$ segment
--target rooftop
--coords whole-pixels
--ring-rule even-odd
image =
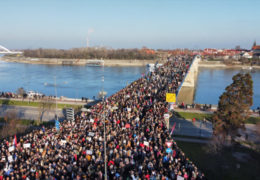
[[[252,47],[252,50],[260,50],[260,45],[256,45]]]

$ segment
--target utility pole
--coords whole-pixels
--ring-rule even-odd
[[[55,107],[56,120],[58,120],[57,111],[57,95],[56,82],[56,76],[54,76],[54,80],[55,94],[55,101],[56,109]]]
[[[103,179],[107,180],[107,158],[106,153],[107,155],[106,150],[106,125],[105,114],[105,110],[106,106],[105,108],[104,93],[104,64],[102,67],[103,72],[102,79],[102,94],[103,110],[103,117],[104,129],[104,133],[103,131],[104,135],[104,161],[105,165],[104,163],[105,167],[105,178]]]

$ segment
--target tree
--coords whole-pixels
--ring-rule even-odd
[[[233,77],[233,83],[225,88],[225,92],[220,96],[218,105],[218,109],[213,115],[213,127],[215,138],[217,137],[218,141],[220,140],[224,143],[229,137],[231,140],[233,143],[238,133],[239,129],[245,130],[245,121],[249,116],[250,107],[252,106],[253,102],[252,98],[253,94],[253,82],[250,73],[243,74],[239,73]]]
[[[48,99],[44,100],[43,98],[43,100],[39,102],[39,117],[37,123],[37,125],[40,125],[42,123],[44,114],[45,112],[51,110],[53,108],[54,104],[54,102]]]

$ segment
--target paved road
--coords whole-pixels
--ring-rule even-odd
[[[11,113],[15,113],[17,117],[17,118],[21,119],[34,120],[38,120],[39,118],[39,108],[35,107],[19,106],[18,106],[0,105],[0,117],[4,117],[6,114]],[[54,120],[55,118],[55,110],[48,110],[43,113],[42,120],[45,121]],[[58,117],[62,119],[64,117],[63,113],[61,109],[58,109],[57,112]]]
[[[212,128],[212,123],[208,122],[209,121],[204,122],[200,121],[193,122],[190,120],[179,118],[172,116],[170,120],[170,127],[172,127],[175,122],[176,124],[176,126],[174,131],[173,134],[188,136],[200,137],[211,138],[212,136],[213,131]]]

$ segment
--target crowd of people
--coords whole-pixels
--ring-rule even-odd
[[[199,180],[206,179],[203,174],[198,169],[185,155],[179,148],[171,136],[164,120],[164,114],[168,112],[168,105],[165,101],[165,94],[168,92],[176,92],[186,73],[193,57],[176,57],[161,67],[135,81],[122,90],[90,108],[89,112],[83,112],[75,117],[75,121],[70,121],[66,120],[60,123],[59,129],[55,128],[43,128],[32,132],[22,137],[3,140],[0,145],[0,179],[55,179],[59,180],[68,179],[105,179],[105,163],[107,166],[107,179],[124,180],[124,179],[135,180],[143,179],[152,180],[162,179],[166,180],[171,179]],[[106,148],[106,158],[104,158],[105,146]]]
[[[9,92],[0,92],[0,98],[16,98],[19,96],[17,94]]]

